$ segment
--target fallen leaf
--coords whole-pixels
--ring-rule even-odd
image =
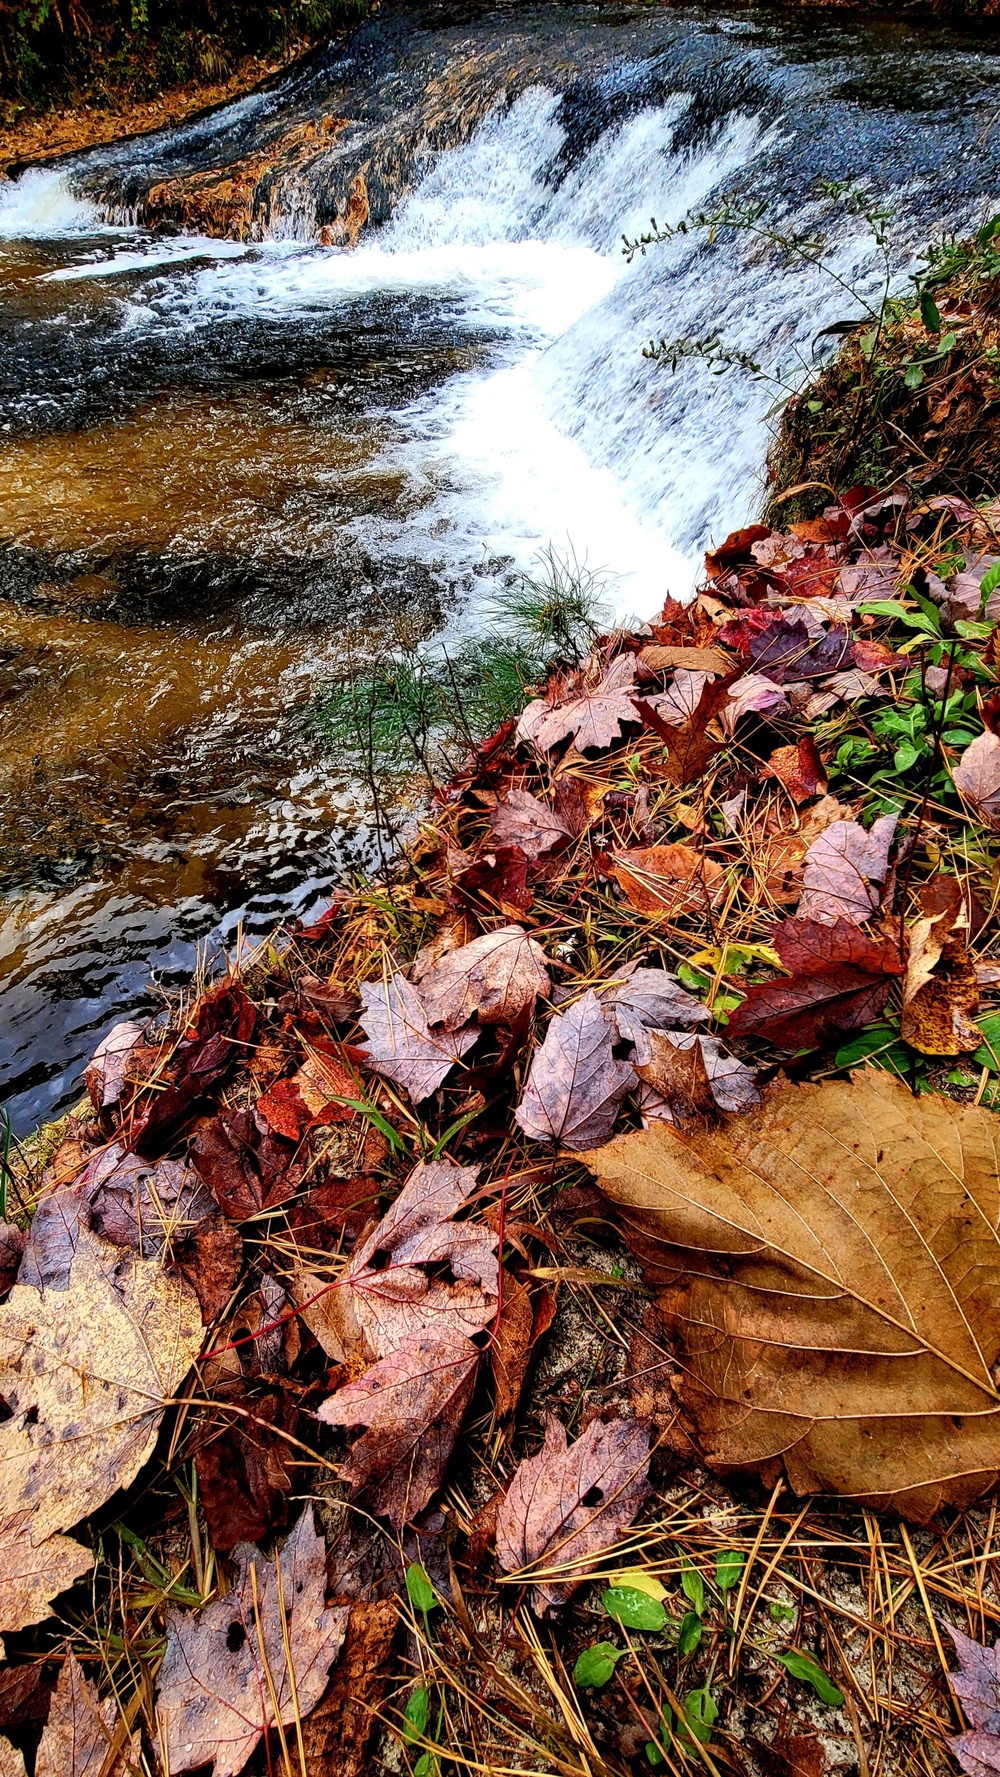
[[[33,1662],[16,1666],[8,1665],[0,1669],[0,1729],[21,1728],[35,1724],[40,1733],[48,1715],[54,1683],[46,1677],[45,1669],[41,1664]],[[5,1769],[0,1761],[0,1773]]]
[[[29,1532],[31,1509],[26,1508],[0,1522],[0,1633],[13,1632],[45,1620],[53,1614],[50,1608],[52,1599],[71,1586],[94,1566],[93,1553],[65,1535],[53,1534],[36,1546],[32,1545]]]
[[[378,1179],[370,1175],[362,1174],[350,1179],[329,1179],[309,1192],[286,1212],[298,1256],[302,1259],[339,1249],[345,1243],[352,1245],[377,1214],[382,1188]]]
[[[114,1696],[102,1701],[93,1683],[86,1678],[76,1657],[66,1649],[59,1678],[52,1694],[48,1718],[35,1758],[35,1777],[99,1777],[109,1755],[117,1714]]]
[[[888,856],[897,823],[896,814],[878,817],[868,832],[856,821],[835,821],[811,844],[805,855],[803,874],[803,891],[796,917],[830,923],[843,917],[861,925],[877,910],[881,901],[881,887],[888,873]]]
[[[643,912],[668,913],[674,916],[718,906],[725,897],[727,888],[724,872],[717,862],[701,852],[680,843],[671,843],[617,853],[612,860],[612,872],[632,906]]]
[[[307,1773],[336,1772],[336,1777],[368,1777],[373,1768],[370,1757],[374,1735],[381,1725],[381,1711],[388,1692],[391,1659],[399,1621],[399,1611],[393,1599],[361,1599],[351,1600],[343,1648],[323,1698],[303,1723],[303,1748]]]
[[[597,1145],[610,1135],[623,1099],[637,1081],[631,1065],[614,1058],[615,1028],[593,991],[589,991],[566,1011],[552,1017],[543,1043],[533,1057],[523,1097],[515,1114],[517,1123],[532,1140],[558,1140],[571,1149]]]
[[[850,664],[850,632],[845,629],[835,629],[814,637],[804,619],[786,617],[777,612],[765,629],[751,629],[749,638],[751,670],[779,684],[824,676]]]
[[[492,1319],[496,1311],[498,1282],[495,1233],[480,1223],[452,1219],[466,1204],[478,1181],[478,1167],[460,1167],[444,1159],[417,1165],[378,1226],[357,1251],[335,1287],[317,1295],[317,1278],[303,1267],[296,1272],[294,1291],[306,1324],[334,1362],[374,1362],[404,1344],[442,1332],[476,1333]]]
[[[256,1026],[256,1012],[240,983],[229,978],[203,996],[195,1008],[189,1035],[178,1046],[168,1062],[158,1071],[156,1086],[144,1099],[141,1091],[132,1105],[137,1119],[134,1125],[132,1145],[145,1154],[162,1149],[196,1106],[223,1079],[233,1065],[246,1053]]]
[[[299,1412],[285,1388],[252,1386],[241,1376],[228,1388],[220,1389],[218,1397],[224,1404],[220,1423],[199,1443],[195,1452],[198,1492],[212,1547],[226,1555],[239,1543],[260,1542],[282,1527],[287,1517],[287,1504],[295,1479],[293,1464],[298,1454],[290,1439],[295,1433]],[[234,1414],[224,1409],[231,1404],[240,1410]]]
[[[721,675],[731,671],[733,663],[731,657],[720,649],[660,645],[654,644],[643,647],[639,654],[640,661],[653,672],[682,668],[690,671]]]
[[[418,952],[411,966],[410,973],[413,983],[421,983],[423,979],[447,954],[468,944],[478,935],[478,929],[472,917],[466,913],[451,913],[443,921],[433,937]]]
[[[795,744],[777,748],[771,755],[763,775],[777,778],[788,792],[794,802],[798,804],[814,796],[826,793],[827,783],[824,768],[812,735],[805,735]]]
[[[735,1035],[758,1034],[784,1050],[815,1049],[832,1033],[860,1029],[881,1015],[893,980],[905,971],[897,942],[870,937],[849,919],[839,919],[830,924],[797,918],[781,922],[773,931],[772,943],[791,978],[749,985],[745,999],[729,1016],[729,1030]]]
[[[531,741],[543,751],[549,751],[571,736],[580,752],[609,749],[619,738],[625,726],[638,724],[639,719],[630,696],[635,686],[635,664],[632,655],[622,654],[615,659],[596,685],[584,688],[567,702],[553,706],[541,698],[527,705],[518,725],[517,739]]]
[[[181,1771],[213,1763],[215,1777],[237,1777],[265,1732],[307,1716],[324,1693],[331,1665],[339,1652],[348,1616],[347,1606],[325,1608],[325,1541],[314,1529],[312,1506],[307,1506],[278,1556],[270,1562],[252,1545],[242,1544],[233,1552],[238,1576],[227,1594],[197,1613],[168,1609],[166,1650],[157,1685],[156,1713],[166,1768]]]
[[[839,1081],[775,1088],[760,1110],[717,1129],[691,1124],[681,1135],[663,1125],[624,1136],[585,1158],[622,1219],[651,1283],[665,1291],[659,1302],[677,1357],[682,1404],[695,1420],[708,1466],[770,1473],[780,1460],[795,1493],[831,1492],[927,1522],[942,1505],[964,1506],[992,1488],[1000,1477],[1000,1397],[990,1371],[1000,1349],[1000,1259],[997,1128],[993,1113],[934,1094],[915,1098],[902,1082],[876,1068]]]
[[[690,675],[702,681],[697,701],[690,707],[692,700],[685,700],[689,713],[680,721],[671,721],[661,716],[654,704],[647,700],[637,700],[635,705],[645,725],[653,729],[665,743],[667,752],[656,768],[657,773],[679,788],[702,777],[712,757],[726,744],[723,738],[716,739],[709,731],[712,719],[729,706],[730,688],[741,675],[738,669],[710,682],[701,675]]]
[[[510,1023],[539,997],[548,995],[551,986],[543,948],[518,925],[508,925],[479,937],[459,949],[448,952],[422,979],[420,993],[429,1026],[442,1026],[450,1032],[468,1024],[477,1013],[485,1024]]]
[[[744,1112],[760,1104],[761,1099],[752,1071],[736,1058],[725,1053],[715,1038],[701,1034],[687,1034],[677,1031],[649,1032],[650,1056],[646,1064],[635,1063],[642,1085],[639,1095],[639,1107],[645,1119],[675,1121],[677,1115],[709,1114],[717,1111]]]
[[[20,1281],[0,1310],[0,1392],[11,1413],[0,1425],[0,1509],[5,1517],[30,1509],[29,1539],[36,1548],[54,1532],[76,1524],[134,1479],[153,1449],[162,1413],[202,1346],[202,1325],[196,1297],[182,1281],[169,1277],[158,1263],[133,1257],[81,1227],[65,1291],[42,1290]]]
[[[494,1411],[496,1423],[503,1434],[510,1435],[531,1359],[538,1341],[550,1326],[555,1313],[557,1289],[555,1284],[531,1284],[513,1270],[505,1268],[502,1273],[500,1310],[492,1331],[489,1352],[494,1381]]]
[[[645,1425],[635,1420],[593,1421],[571,1446],[560,1422],[549,1413],[542,1450],[519,1464],[496,1516],[496,1554],[502,1570],[510,1575],[545,1564],[557,1577],[537,1579],[532,1592],[533,1607],[542,1614],[563,1604],[586,1578],[587,1570],[632,1522],[648,1496],[649,1431]],[[558,1569],[573,1568],[573,1578],[559,1579]]]
[[[923,884],[919,895],[920,917],[910,926],[907,969],[903,984],[902,1039],[922,1053],[938,1056],[956,1055],[979,1048],[983,1035],[974,1021],[979,1009],[980,997],[976,969],[967,949],[970,923],[962,888],[957,878],[939,873]]]
[[[503,800],[492,810],[491,823],[496,838],[502,844],[518,845],[530,861],[573,838],[573,831],[560,817],[556,810],[523,789],[511,788]]]
[[[16,1278],[27,1242],[25,1232],[13,1225],[0,1220],[0,1300],[6,1297]]]
[[[773,714],[779,711],[787,711],[789,707],[787,694],[782,687],[765,675],[757,673],[747,673],[735,681],[728,694],[728,704],[724,714],[727,729],[732,730],[741,716],[748,714]]]
[[[147,1161],[116,1143],[100,1151],[86,1166],[73,1191],[89,1205],[91,1223],[98,1235],[116,1246],[141,1253],[144,1258],[161,1257],[168,1242],[176,1235],[182,1236],[216,1207],[199,1174],[183,1160]]]
[[[688,1026],[707,1022],[710,1015],[703,1003],[679,986],[674,976],[664,970],[640,968],[629,965],[603,987],[597,989],[601,1004],[614,1020],[620,1039],[634,1044],[633,1065],[646,1061],[650,1058],[649,1031]]]
[[[172,1239],[168,1269],[176,1271],[196,1294],[200,1305],[203,1325],[210,1326],[229,1302],[242,1270],[243,1244],[239,1231],[216,1210],[181,1237]]]
[[[133,1052],[143,1042],[148,1024],[129,1020],[117,1023],[99,1045],[84,1072],[84,1081],[95,1111],[99,1113],[118,1104],[124,1087],[126,1069]]]
[[[225,1215],[236,1221],[245,1221],[264,1209],[274,1207],[294,1195],[302,1180],[302,1164],[293,1164],[294,1144],[258,1124],[251,1110],[223,1110],[197,1130],[189,1151],[190,1159]]]
[[[397,972],[387,981],[368,982],[361,987],[363,1010],[359,1018],[368,1039],[367,1064],[402,1086],[417,1104],[435,1092],[451,1069],[476,1041],[479,1031],[474,1027],[459,1031],[431,1031],[422,995]]]
[[[955,785],[979,815],[992,825],[1000,827],[1000,738],[987,728],[966,748],[952,773]]]
[[[990,1777],[1000,1769],[1000,1673],[996,1644],[991,1649],[968,1637],[950,1624],[944,1623],[954,1643],[959,1662],[958,1670],[949,1674],[949,1683],[970,1725],[969,1731],[949,1738],[947,1743],[962,1769],[972,1777]]]
[[[519,845],[506,844],[484,851],[479,857],[459,870],[455,877],[451,894],[452,904],[458,907],[468,906],[479,913],[495,914],[499,910],[505,918],[515,920],[532,908],[534,893],[528,882],[528,858]]]
[[[352,1497],[365,1492],[373,1511],[388,1518],[397,1531],[424,1509],[441,1481],[472,1394],[480,1351],[462,1331],[443,1324],[395,1349],[321,1405],[316,1416],[326,1424],[368,1428],[352,1445],[338,1473],[351,1484]]]
[[[275,1132],[297,1142],[307,1130],[352,1120],[358,1114],[350,1105],[339,1102],[344,1099],[357,1099],[359,1089],[356,1081],[335,1058],[313,1048],[292,1078],[276,1081],[256,1103],[255,1111]]]

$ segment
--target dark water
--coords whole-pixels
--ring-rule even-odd
[[[763,361],[804,375],[816,331],[858,308],[820,271],[783,270],[747,242],[677,242],[626,268],[619,237],[729,191],[770,195],[786,219],[814,226],[818,179],[867,179],[892,208],[896,275],[924,244],[1000,208],[998,63],[991,43],[930,26],[812,13],[790,19],[635,7],[514,7],[385,11],[363,30],[213,118],[27,174],[0,194],[0,1092],[21,1128],[73,1100],[84,1061],[107,1026],[191,968],[199,939],[217,946],[319,902],[336,876],[373,856],[364,789],[318,735],[311,713],[331,670],[409,634],[488,629],[491,595],[550,542],[614,573],[608,592],[620,615],[649,615],[667,591],[686,592],[705,541],[748,517],[758,500],[771,396],[765,383],[652,370],[640,353],[649,334],[722,334]],[[854,218],[826,221],[837,271],[862,290],[877,289],[878,257]],[[333,245],[360,180],[371,220],[353,253]],[[224,215],[240,240],[207,239]]]

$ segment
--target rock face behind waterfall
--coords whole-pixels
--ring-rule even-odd
[[[98,202],[110,223],[133,222],[246,241],[275,235],[317,239],[328,245],[353,245],[367,224],[386,220],[400,198],[415,186],[431,155],[465,142],[488,112],[542,79],[550,86],[569,83],[589,58],[585,32],[568,24],[563,44],[539,42],[539,31],[506,16],[492,44],[469,29],[486,8],[464,7],[461,22],[441,24],[442,8],[421,12],[399,5],[357,30],[348,41],[315,53],[257,93],[178,129],[97,151],[76,163],[74,183],[79,191]]]

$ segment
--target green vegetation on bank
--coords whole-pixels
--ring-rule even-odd
[[[89,102],[112,104],[142,99],[191,80],[216,81],[231,74],[243,57],[280,55],[312,43],[367,14],[370,0],[185,0],[0,0],[0,99],[34,109],[49,104]]]

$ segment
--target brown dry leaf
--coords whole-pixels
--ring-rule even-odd
[[[897,823],[896,814],[878,817],[868,832],[856,821],[836,821],[825,829],[806,851],[803,872],[803,890],[797,917],[829,923],[845,917],[858,925],[870,918],[881,903],[881,887],[888,873],[888,856]]]
[[[502,1570],[511,1575],[543,1564],[555,1577],[537,1580],[531,1598],[539,1614],[560,1606],[582,1582],[599,1555],[613,1546],[621,1532],[631,1524],[648,1495],[649,1430],[645,1424],[634,1420],[593,1421],[571,1446],[562,1425],[551,1414],[547,1416],[544,1445],[537,1455],[520,1463],[497,1513],[496,1554]],[[558,1579],[558,1569],[573,1568],[572,1579]]]
[[[909,929],[909,954],[904,982],[901,1037],[921,1053],[939,1056],[956,1055],[976,1049],[982,1041],[982,1033],[973,1020],[979,1009],[979,986],[976,969],[968,953],[969,913],[958,878],[938,873],[922,886],[919,897],[920,916]]]
[[[294,1293],[307,1326],[335,1362],[372,1363],[409,1341],[445,1332],[476,1333],[491,1320],[496,1311],[498,1282],[495,1233],[480,1223],[450,1219],[466,1204],[478,1180],[478,1167],[462,1168],[444,1159],[418,1165],[377,1227],[357,1251],[335,1287],[322,1293],[320,1279],[302,1267],[295,1274]]]
[[[712,1114],[717,1111],[746,1112],[762,1102],[752,1071],[735,1057],[725,1054],[716,1038],[700,1034],[691,1034],[675,1031],[649,1031],[649,1062],[634,1064],[643,1084],[638,1103],[645,1120],[675,1121],[677,1115]]]
[[[116,1712],[114,1698],[101,1701],[95,1686],[85,1677],[75,1656],[67,1649],[58,1682],[52,1694],[48,1718],[35,1758],[35,1777],[98,1777],[107,1760],[112,1741]],[[0,1777],[25,1777],[24,1757],[6,1739],[0,1738]]]
[[[417,984],[449,953],[470,943],[478,934],[476,923],[468,913],[451,913],[443,921],[432,939],[420,949],[413,961],[410,972],[412,981]]]
[[[945,1624],[954,1644],[959,1662],[958,1670],[949,1674],[950,1686],[969,1724],[969,1730],[948,1740],[948,1744],[959,1765],[971,1777],[990,1777],[1000,1769],[1000,1711],[998,1707],[1000,1676],[997,1644],[989,1648],[958,1631],[952,1624]]]
[[[620,1038],[634,1044],[633,1065],[650,1060],[649,1032],[656,1030],[669,1029],[707,1022],[710,1015],[706,1007],[680,986],[675,977],[665,970],[644,968],[628,965],[605,986],[597,990],[602,1004],[615,1022]]]
[[[738,668],[717,679],[704,681],[696,704],[684,720],[672,723],[662,717],[652,703],[637,701],[636,706],[645,724],[654,730],[666,744],[666,754],[656,767],[656,772],[679,788],[702,777],[713,756],[726,744],[723,738],[715,738],[708,729],[712,719],[728,707],[730,688],[742,675]]]
[[[341,1777],[368,1777],[373,1769],[370,1757],[374,1735],[380,1724],[379,1715],[388,1690],[390,1662],[399,1621],[398,1607],[393,1600],[351,1600],[344,1645],[324,1697],[303,1723],[303,1745],[306,1771],[313,1777],[325,1772]]]
[[[368,1038],[367,1061],[372,1068],[401,1085],[417,1104],[435,1092],[451,1069],[476,1041],[478,1028],[449,1032],[432,1032],[420,993],[397,972],[387,981],[368,982],[360,988],[364,1007],[359,1019]]]
[[[420,1514],[438,1488],[471,1399],[480,1352],[460,1329],[443,1324],[427,1334],[408,1340],[325,1401],[316,1416],[328,1425],[368,1428],[352,1445],[338,1474],[351,1485],[352,1497],[365,1492],[372,1511],[387,1517],[397,1530]]]
[[[635,665],[633,655],[621,654],[613,661],[596,686],[587,688],[567,702],[553,707],[544,699],[537,699],[526,707],[517,726],[517,739],[533,741],[542,751],[550,751],[571,735],[580,752],[609,749],[620,737],[623,727],[641,721],[630,696],[635,687]]]
[[[159,1264],[129,1255],[80,1227],[65,1291],[18,1283],[0,1310],[0,1393],[12,1411],[0,1427],[0,1507],[5,1517],[30,1510],[29,1539],[36,1548],[55,1531],[73,1526],[133,1480],[152,1451],[162,1413],[200,1350],[203,1334],[197,1298],[184,1282],[169,1276]]]
[[[779,747],[771,755],[763,775],[777,778],[797,804],[826,791],[827,783],[825,771],[812,735],[805,735],[796,744]]]
[[[354,1119],[358,1114],[344,1099],[356,1100],[360,1092],[357,1082],[338,1060],[314,1047],[308,1052],[302,1065],[291,1078],[276,1081],[256,1103],[255,1112],[273,1131],[297,1142],[306,1130],[329,1126]]]
[[[210,1326],[227,1305],[242,1271],[243,1244],[240,1232],[217,1211],[213,1211],[185,1236],[172,1242],[169,1269],[175,1269],[194,1291],[199,1301],[204,1326]]]
[[[216,1207],[198,1173],[183,1160],[147,1161],[127,1151],[117,1142],[99,1151],[87,1164],[74,1189],[89,1207],[92,1226],[99,1235],[116,1246],[139,1252],[143,1258],[160,1257],[171,1238],[184,1235]]]
[[[871,936],[850,920],[840,919],[830,924],[800,918],[785,920],[772,930],[772,943],[790,978],[749,985],[744,1001],[729,1016],[729,1030],[735,1035],[758,1034],[783,1049],[815,1048],[833,1033],[860,1029],[875,1020],[883,1011],[893,979],[904,972],[898,943],[891,939]]]
[[[732,669],[732,658],[719,649],[650,644],[642,648],[639,654],[639,660],[654,673],[678,668],[715,675],[725,674]]]
[[[542,1141],[559,1140],[568,1148],[586,1148],[608,1139],[625,1095],[636,1083],[636,1075],[630,1064],[616,1059],[613,1052],[617,1032],[592,990],[568,1009],[552,1018],[543,1043],[533,1057],[523,1097],[515,1114],[517,1123],[531,1139]]]
[[[617,853],[612,860],[612,872],[632,906],[643,912],[668,913],[673,917],[694,911],[704,911],[706,905],[717,907],[725,897],[727,887],[724,872],[716,861],[691,847],[678,843],[671,843]]]
[[[748,837],[752,849],[750,860],[770,902],[778,906],[795,906],[801,897],[804,859],[812,843],[837,820],[850,818],[851,809],[827,794],[810,809],[795,832],[771,831],[771,810],[762,822],[756,822]]]
[[[11,1224],[0,1221],[0,1301],[7,1295],[16,1278],[27,1242],[25,1232]]]
[[[167,1768],[175,1773],[213,1762],[215,1777],[237,1777],[266,1730],[304,1718],[320,1700],[342,1642],[348,1614],[347,1606],[324,1608],[326,1570],[324,1538],[315,1531],[312,1507],[307,1506],[274,1562],[249,1543],[240,1545],[233,1555],[239,1572],[229,1593],[199,1612],[167,1611],[167,1648],[158,1678],[156,1713]]]
[[[451,1032],[468,1023],[478,1013],[483,1023],[510,1023],[539,997],[548,995],[551,986],[543,948],[518,925],[509,925],[483,935],[459,949],[450,951],[425,975],[421,983],[421,996],[429,1025],[442,1026]]]
[[[489,1353],[494,1381],[494,1414],[499,1427],[506,1435],[511,1432],[534,1347],[551,1325],[555,1312],[558,1285],[535,1283],[533,1287],[514,1271],[505,1268],[502,1275],[501,1304],[489,1347]]]
[[[987,728],[966,749],[952,771],[956,786],[977,813],[992,826],[1000,826],[1000,740]]]
[[[50,1609],[51,1600],[72,1585],[94,1566],[94,1554],[69,1537],[55,1534],[33,1547],[29,1533],[31,1510],[27,1508],[0,1522],[0,1633],[13,1632],[44,1620],[53,1614]]]
[[[498,842],[518,845],[529,860],[533,860],[574,836],[572,828],[566,824],[555,809],[523,789],[511,788],[504,799],[492,811],[491,824]]]
[[[838,1493],[927,1522],[941,1505],[965,1505],[994,1486],[1000,1476],[1000,1398],[991,1373],[1000,1352],[1000,1202],[997,1123],[991,1112],[934,1095],[915,1098],[899,1080],[872,1068],[843,1081],[775,1088],[759,1111],[717,1130],[692,1126],[681,1135],[665,1126],[627,1135],[585,1157],[609,1198],[621,1208],[626,1230],[652,1281],[665,1291],[659,1302],[679,1361],[683,1404],[696,1420],[706,1460],[716,1470],[749,1469],[773,1477],[781,1462],[796,1493]]]
[[[130,1020],[117,1023],[99,1045],[84,1072],[84,1081],[95,1111],[99,1113],[118,1104],[125,1082],[126,1069],[135,1050],[142,1044],[148,1024]]]

